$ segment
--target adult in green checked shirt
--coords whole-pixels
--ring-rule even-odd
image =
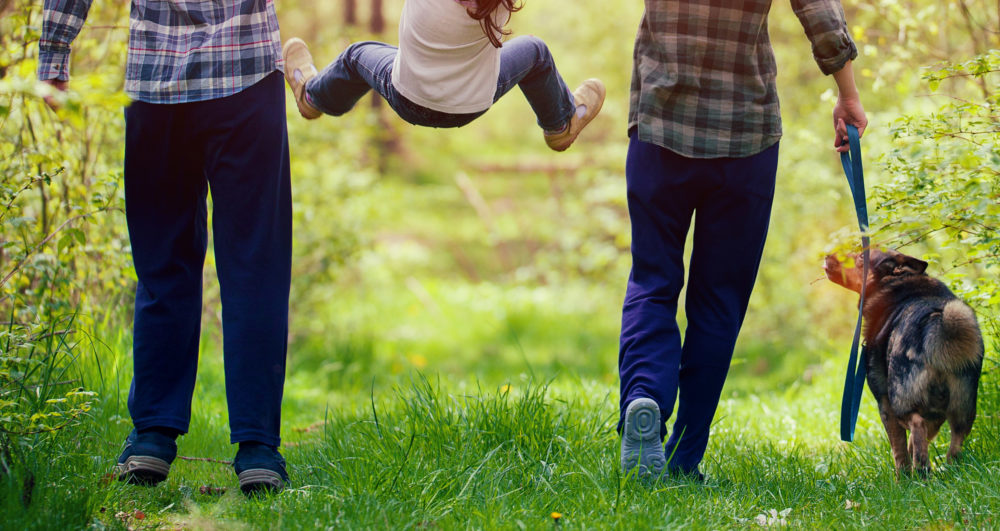
[[[619,360],[621,387],[620,402],[621,464],[625,473],[637,468],[640,475],[671,474],[703,479],[699,467],[709,439],[709,432],[756,277],[767,232],[775,184],[781,123],[775,78],[776,68],[766,26],[771,0],[728,2],[704,0],[648,0],[635,45],[629,124],[630,142],[626,169],[628,204],[632,227],[632,267],[623,308]],[[846,151],[846,124],[853,124],[862,132],[868,123],[854,83],[851,62],[858,56],[839,0],[790,0],[804,28],[821,72],[833,76],[840,93],[833,113],[836,149]],[[685,306],[688,325],[683,340],[675,317],[684,280],[684,247],[693,216],[695,226]],[[677,400],[679,409],[666,446],[666,421]]]

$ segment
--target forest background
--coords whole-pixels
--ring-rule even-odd
[[[997,374],[1000,230],[1000,3],[981,0],[844,1],[850,30],[861,52],[854,69],[870,122],[864,141],[873,241],[931,261],[931,270],[976,309],[987,340],[987,362],[967,462],[955,470],[938,460],[934,477],[897,483],[875,407],[866,395],[855,445],[837,443],[839,393],[856,312],[856,297],[822,279],[821,258],[859,241],[848,189],[832,146],[833,81],[820,73],[789,2],[774,2],[770,18],[784,123],[776,199],[764,259],[705,462],[710,486],[646,489],[617,474],[617,334],[630,257],[624,174],[631,52],[643,2],[528,2],[509,25],[515,35],[535,34],[547,41],[568,84],[601,77],[609,89],[604,111],[567,153],[550,153],[522,96],[515,90],[477,122],[457,130],[420,129],[403,123],[373,97],[345,117],[302,120],[288,97],[295,233],[284,438],[295,487],[276,499],[244,502],[232,492],[224,398],[219,297],[211,251],[206,265],[202,357],[192,433],[180,440],[182,460],[165,486],[143,492],[103,480],[130,426],[124,402],[130,377],[130,323],[134,278],[122,208],[123,76],[129,3],[96,1],[74,49],[71,90],[57,114],[42,104],[48,88],[35,80],[41,1],[0,0],[0,375],[0,510],[4,521],[39,527],[311,527],[315,525],[489,527],[560,525],[729,527],[762,525],[923,527],[996,524],[1000,485],[991,472],[1000,462]],[[394,40],[401,0],[279,1],[282,38],[303,37],[321,67],[353,40]],[[677,513],[683,503],[701,516]]]

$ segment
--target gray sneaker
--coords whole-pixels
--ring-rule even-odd
[[[627,474],[634,470],[637,476],[644,479],[659,479],[665,470],[666,460],[660,434],[660,412],[656,402],[648,398],[639,398],[630,402],[626,409],[621,447],[621,465],[623,474]]]

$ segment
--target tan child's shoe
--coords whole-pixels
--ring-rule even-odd
[[[545,142],[552,150],[560,152],[566,150],[575,140],[586,125],[597,116],[601,109],[606,95],[605,85],[598,79],[591,79],[584,81],[573,93],[576,106],[584,105],[587,111],[580,117],[574,112],[567,127],[563,131],[553,134],[544,134]]]
[[[284,73],[286,81],[292,90],[300,114],[307,119],[315,119],[321,116],[322,112],[314,107],[306,98],[305,87],[306,83],[318,74],[308,47],[304,41],[298,38],[291,38],[284,44],[282,52],[285,65]]]

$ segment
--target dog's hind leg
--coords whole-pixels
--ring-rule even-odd
[[[951,415],[948,421],[951,428],[951,436],[949,449],[947,455],[947,463],[953,463],[961,454],[964,441],[971,431],[973,418],[967,413],[964,415]]]
[[[914,469],[925,474],[929,471],[930,465],[928,449],[929,441],[928,434],[929,428],[928,424],[922,416],[917,413],[912,413],[908,422],[910,430],[910,443],[909,447],[911,454]]]
[[[978,371],[971,376],[967,374],[953,385],[952,399],[947,415],[947,419],[951,429],[951,439],[947,457],[949,463],[954,462],[960,455],[964,441],[971,431],[976,415],[976,404],[978,381]]]
[[[963,442],[971,430],[967,429],[963,431],[959,431],[953,428],[951,436],[949,449],[947,455],[947,463],[953,463],[960,456],[962,449]]]
[[[887,398],[883,398],[879,403],[880,415],[881,419],[886,430],[896,468],[897,474],[903,474],[909,471],[911,464],[911,460],[907,448],[907,442],[906,433],[899,420],[892,411]]]
[[[924,421],[928,428],[927,431],[927,439],[929,443],[935,439],[939,432],[944,421],[943,419],[939,421],[930,422]]]

